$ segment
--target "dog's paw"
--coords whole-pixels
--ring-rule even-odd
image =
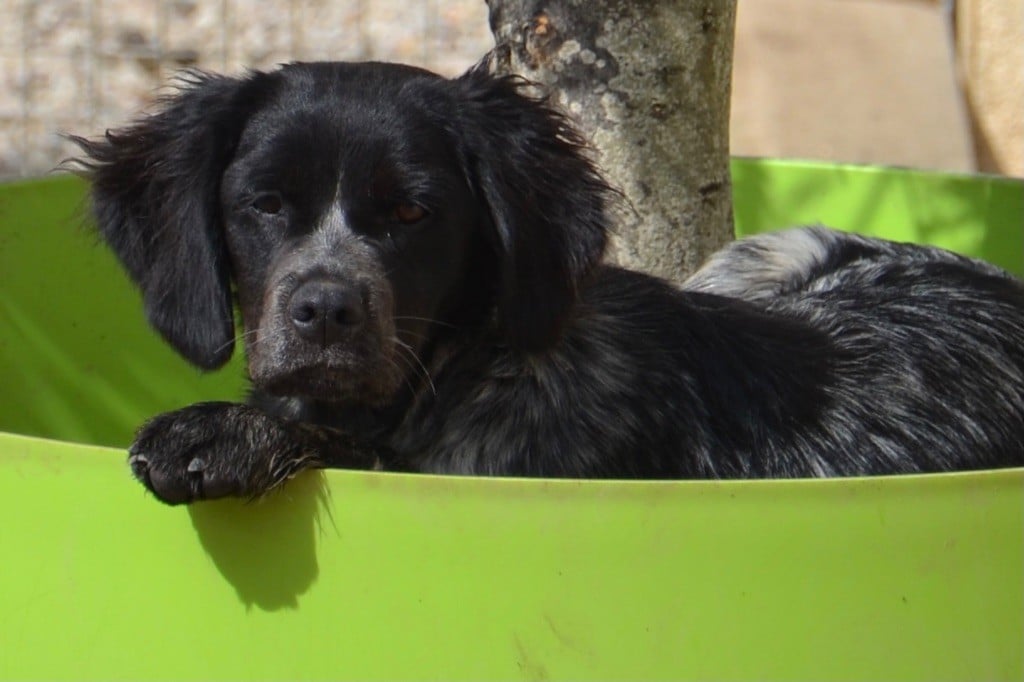
[[[140,428],[130,449],[128,461],[134,476],[161,500],[169,505],[229,496],[256,497],[275,487],[302,469],[318,465],[316,453],[304,451],[301,438],[296,438],[288,424],[246,405],[227,403],[201,403],[154,417]]]

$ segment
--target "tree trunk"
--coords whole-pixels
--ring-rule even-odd
[[[611,182],[623,191],[629,202],[621,216],[611,255],[617,263],[680,282],[710,254],[733,237],[733,225],[728,143],[729,108],[735,0],[487,0],[495,42],[494,65],[499,72],[518,74],[547,86],[560,105],[572,115],[599,152],[599,162]]]

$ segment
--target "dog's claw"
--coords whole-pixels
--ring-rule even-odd
[[[128,461],[128,465],[134,476],[140,480],[145,480],[148,478],[149,468],[149,460],[146,456],[139,454],[130,454]]]
[[[184,483],[178,478],[164,471],[156,470],[150,470],[148,474],[149,485],[158,498],[170,505],[189,503],[195,498],[194,487]]]
[[[192,459],[189,463],[186,470],[190,473],[199,473],[203,472],[206,468],[206,462],[202,459],[197,457]]]

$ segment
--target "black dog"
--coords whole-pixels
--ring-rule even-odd
[[[99,229],[143,292],[149,320],[178,351],[200,368],[217,368],[233,353],[233,303],[239,304],[253,392],[249,405],[206,403],[157,417],[142,427],[129,455],[133,473],[163,501],[175,503],[227,495],[257,496],[307,467],[352,467],[429,472],[567,477],[787,477],[874,474],[1015,466],[1024,463],[1024,286],[992,267],[944,252],[807,229],[740,242],[721,253],[682,290],[642,274],[600,264],[608,231],[610,190],[588,158],[581,137],[546,103],[524,95],[519,80],[491,76],[481,67],[452,80],[398,64],[296,64],[238,79],[194,73],[158,113],[99,141],[80,140]]]

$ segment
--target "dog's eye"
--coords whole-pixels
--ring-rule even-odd
[[[265,193],[256,197],[251,203],[251,207],[258,212],[269,215],[275,215],[281,212],[283,208],[283,201],[279,194],[273,193]]]
[[[427,215],[427,210],[417,204],[399,204],[393,210],[393,216],[396,221],[405,224],[410,224],[418,222],[424,219]]]

